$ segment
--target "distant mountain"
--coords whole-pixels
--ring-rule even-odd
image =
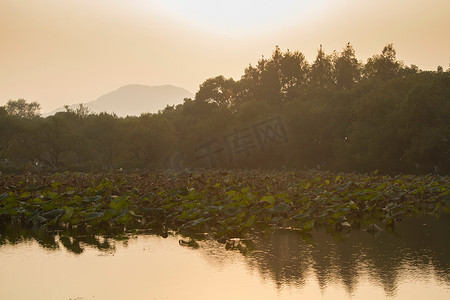
[[[118,116],[138,116],[142,113],[156,113],[160,110],[164,109],[167,105],[175,105],[182,104],[184,98],[194,98],[193,94],[182,88],[170,85],[154,86],[149,86],[137,84],[130,84],[101,96],[96,100],[82,104],[89,108],[90,112],[98,113],[103,112],[114,113]],[[65,111],[64,107],[55,110],[43,115],[44,117],[55,114],[56,112]],[[74,109],[80,105],[79,104],[69,106]]]

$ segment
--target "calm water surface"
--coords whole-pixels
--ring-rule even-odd
[[[245,245],[248,252],[244,255],[237,250],[226,250],[225,246],[210,240],[200,241],[198,250],[179,245],[180,236],[171,236],[164,238],[154,235],[133,236],[126,240],[106,239],[99,237],[62,238],[58,235],[50,235],[40,232],[29,233],[2,229],[0,237],[0,299],[31,299],[35,300],[70,299],[84,300],[119,299],[347,299],[450,299],[450,216],[441,217],[439,221],[431,216],[407,219],[399,224],[394,232],[384,231],[374,236],[364,231],[353,231],[348,235],[331,235],[322,230],[314,230],[312,236],[306,236],[294,231],[278,230],[267,233],[256,234]]]

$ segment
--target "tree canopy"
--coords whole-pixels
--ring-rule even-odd
[[[409,67],[397,59],[393,45],[389,44],[365,63],[357,59],[354,48],[349,42],[341,51],[327,54],[321,45],[314,61],[310,64],[300,51],[283,51],[276,46],[270,58],[263,57],[254,65],[249,65],[238,80],[219,75],[205,80],[199,87],[194,99],[185,99],[183,105],[169,106],[157,114],[143,114],[139,117],[119,118],[108,113],[94,114],[81,105],[77,110],[70,109],[45,118],[40,117],[38,102],[29,103],[23,99],[11,100],[0,110],[0,171],[30,170],[89,170],[119,168],[305,168],[317,168],[344,171],[367,172],[377,170],[387,173],[450,173],[450,70],[422,71],[413,65]]]

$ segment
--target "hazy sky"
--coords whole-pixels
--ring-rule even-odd
[[[0,106],[10,99],[23,98],[41,103],[44,112],[63,105],[94,100],[103,94],[130,83],[153,85],[170,84],[183,87],[194,93],[205,79],[219,75],[239,79],[248,63],[256,64],[261,55],[269,57],[277,44],[283,50],[300,50],[312,62],[321,43],[326,52],[340,51],[348,41],[355,47],[357,57],[362,60],[379,53],[386,44],[392,42],[397,52],[397,57],[408,65],[415,64],[424,70],[435,70],[439,64],[448,69],[450,56],[450,1],[446,0],[300,0],[256,1],[234,0],[220,1],[194,0],[0,0]]]

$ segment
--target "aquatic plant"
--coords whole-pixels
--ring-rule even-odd
[[[308,232],[317,226],[325,226],[331,231],[349,231],[356,228],[368,229],[372,233],[373,224],[383,227],[392,227],[403,218],[417,213],[432,213],[438,215],[443,211],[448,212],[450,207],[450,178],[430,175],[424,176],[401,175],[395,176],[380,176],[375,173],[367,174],[336,173],[321,171],[282,172],[253,170],[195,170],[180,172],[159,171],[123,173],[71,173],[7,175],[0,175],[0,224],[20,224],[27,227],[66,230],[88,230],[100,232],[122,231],[126,229],[149,229],[164,235],[170,230],[189,236],[205,232],[212,234],[216,239],[225,241],[235,237],[242,237],[252,230],[262,230],[272,228],[289,228],[303,232]]]

